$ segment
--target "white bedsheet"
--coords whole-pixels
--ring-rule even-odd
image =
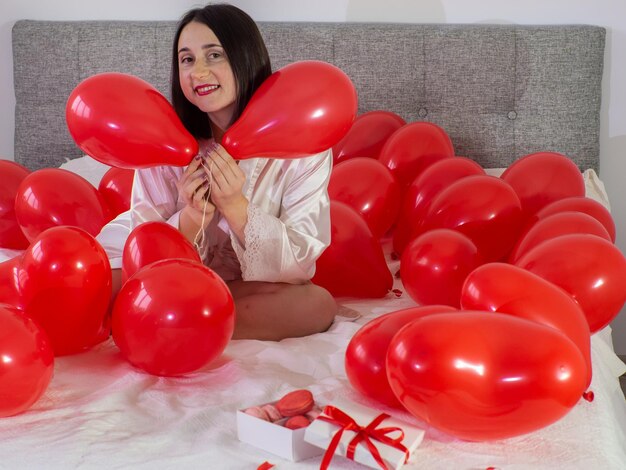
[[[52,382],[43,397],[28,411],[15,417],[0,419],[0,469],[88,469],[93,468],[172,469],[254,469],[266,460],[274,464],[276,469],[319,468],[321,457],[293,463],[237,440],[235,410],[255,404],[272,401],[294,388],[309,388],[320,403],[328,403],[340,396],[377,407],[352,390],[344,371],[344,352],[350,337],[368,320],[387,312],[416,305],[405,292],[399,299],[391,293],[387,298],[374,300],[343,300],[344,304],[363,313],[357,322],[336,322],[328,332],[304,338],[272,342],[245,340],[231,342],[223,356],[210,366],[185,378],[159,378],[136,370],[124,360],[111,339],[80,355],[57,358]],[[595,394],[594,402],[581,400],[563,419],[541,430],[511,439],[488,443],[466,443],[429,427],[423,442],[410,459],[408,468],[472,470],[494,467],[501,469],[626,469],[626,405],[617,377],[626,371],[626,367],[614,353],[608,327],[592,336],[593,379],[590,388]],[[331,468],[363,468],[345,459],[334,458]],[[408,413],[383,409],[401,419],[415,421]],[[82,174],[95,183],[106,167],[101,167],[96,173]],[[16,251],[0,250],[0,261],[15,255]],[[398,269],[399,262],[389,260],[392,273]],[[82,162],[73,162],[69,169],[81,169]],[[395,288],[403,289],[397,279]]]

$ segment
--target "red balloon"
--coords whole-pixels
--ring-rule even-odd
[[[527,155],[517,160],[507,168],[501,176],[503,180],[510,184],[518,195],[522,204],[523,218],[526,220],[546,205],[557,200],[569,197],[585,195],[585,185],[583,176],[576,164],[564,155],[553,152],[540,152]]]
[[[356,116],[357,108],[357,95],[353,84],[348,76],[336,66],[320,61],[307,60],[292,63],[275,72],[263,82],[254,94],[240,117],[224,134],[222,144],[235,159],[244,159],[262,156],[277,158],[296,158],[318,153],[329,149],[343,138],[349,130]]]
[[[457,230],[466,235],[474,242],[485,261],[499,261],[509,254],[519,236],[522,222],[520,200],[511,187],[505,182],[497,177],[485,175],[475,175],[459,179],[443,190],[434,198],[427,211],[421,229],[424,231],[436,228],[448,228]]]
[[[387,380],[386,358],[388,345],[393,337],[402,327],[419,318],[428,315],[456,311],[450,306],[436,305],[438,306],[414,307],[388,313],[366,323],[351,339],[346,349],[345,366],[347,376],[352,386],[361,393],[388,406],[402,408],[402,404],[398,400],[391,389]]]
[[[442,190],[454,182],[464,177],[474,175],[482,175],[486,173],[479,164],[466,157],[444,158],[432,164],[423,171],[411,184],[404,198],[393,235],[393,247],[395,252],[401,255],[407,244],[418,235],[420,226],[428,208],[434,197]]]
[[[104,174],[99,184],[98,189],[110,212],[111,217],[115,217],[121,213],[129,210],[134,176],[134,170],[112,167]]]
[[[178,376],[196,371],[220,355],[232,337],[235,321],[234,301],[224,281],[206,266],[186,259],[167,259],[150,264],[139,271],[123,285],[114,303],[112,322],[113,339],[124,357],[136,367],[154,375],[167,376]]]
[[[185,129],[168,100],[154,87],[140,78],[126,74],[114,72],[95,74],[80,82],[69,96],[66,106],[66,120],[71,135],[76,143],[84,152],[102,163],[121,168],[145,168],[160,165],[186,166],[198,152],[198,144],[192,135]]]
[[[0,343],[1,347],[0,376],[0,418],[17,415],[29,409],[45,392],[52,378],[54,366],[54,356],[48,338],[39,326],[30,318],[18,309],[4,305],[0,305]]]
[[[475,244],[466,236],[458,231],[447,229],[436,229],[424,233],[410,243],[401,256],[400,270],[403,286],[413,300],[422,305],[443,304],[458,308],[460,304],[461,289],[467,275],[483,262]]]
[[[582,212],[569,211],[556,213],[542,218],[534,223],[520,238],[517,243],[509,258],[509,262],[514,263],[525,253],[530,249],[544,241],[561,235],[581,233],[589,234],[598,236],[612,243],[611,238],[605,227],[595,218]]]
[[[15,201],[18,189],[22,181],[30,172],[28,169],[17,163],[7,160],[0,160],[0,180],[2,183],[0,186],[0,247],[4,248],[21,250],[26,248],[29,243],[22,231],[17,221],[15,213]]]
[[[21,261],[21,256],[17,256],[6,261],[0,262],[0,304],[7,304],[23,310],[22,302],[18,290],[18,283],[19,269]]]
[[[201,259],[193,244],[188,241],[181,232],[164,222],[150,221],[138,225],[130,234],[125,243],[122,256],[122,277],[124,282],[141,268],[153,262],[170,258],[183,258],[202,263]]]
[[[604,328],[620,311],[626,301],[626,260],[620,250],[611,243],[595,235],[583,234],[572,234],[561,236],[545,241],[526,252],[515,264],[536,274],[562,288],[572,296],[582,307],[592,333]]]
[[[393,277],[387,265],[380,243],[374,236],[364,220],[356,211],[346,204],[331,200],[330,206],[331,218],[331,243],[316,262],[316,272],[312,282],[327,289],[333,296],[338,297],[380,298],[385,296],[391,289],[393,285]]]
[[[503,439],[531,432],[553,423],[565,415],[577,403],[585,389],[586,377],[586,365],[582,355],[572,341],[559,331],[539,323],[507,315],[496,315],[485,312],[466,311],[461,313],[445,313],[423,317],[402,328],[393,338],[388,348],[387,363],[388,380],[395,394],[409,412],[438,429],[462,439],[476,441]]]
[[[416,179],[425,168],[437,161],[454,156],[454,149],[450,138],[444,130],[435,124],[427,122],[413,122],[403,126],[392,134],[387,140],[380,153],[379,160],[389,168],[404,190]]]
[[[328,189],[329,197],[333,200],[344,202],[360,213],[375,237],[380,238],[392,227],[398,214],[401,197],[399,186],[389,169],[377,160],[363,157],[355,157],[338,165],[333,169],[330,179]]]
[[[63,226],[50,228],[33,241],[22,257],[18,277],[18,290],[26,312],[45,330],[57,356],[77,353],[92,346],[103,325],[110,301],[112,290],[111,268],[105,251],[91,235],[80,228]]]
[[[24,178],[18,189],[15,204],[15,211],[18,222],[27,239],[32,242],[44,231],[49,228],[59,226],[75,226],[83,229],[95,237],[104,225],[111,219],[109,212],[96,188],[85,179],[79,175],[63,169],[53,168],[47,168],[34,171]]]
[[[576,211],[585,213],[595,218],[603,224],[610,236],[612,242],[615,242],[616,236],[616,230],[615,223],[611,214],[602,204],[590,198],[578,196],[565,198],[558,200],[547,205],[535,214],[531,221],[535,221],[540,219],[560,212],[571,211]]]
[[[389,136],[401,127],[406,124],[405,120],[395,113],[387,111],[376,110],[364,113],[356,118],[348,132],[333,148],[333,159],[335,164],[356,157],[378,158],[381,150]]]
[[[503,313],[537,322],[561,331],[577,346],[583,355],[588,369],[586,386],[590,384],[592,367],[590,345],[590,330],[583,311],[577,302],[566,292],[552,283],[528,271],[514,265],[502,263],[490,263],[479,267],[467,276],[461,294],[461,308],[465,310],[478,310]]]

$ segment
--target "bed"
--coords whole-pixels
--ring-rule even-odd
[[[604,28],[584,25],[523,26],[512,25],[260,23],[275,69],[296,60],[317,59],[337,64],[352,78],[359,96],[359,113],[380,109],[396,112],[407,121],[434,121],[449,133],[457,154],[470,157],[495,174],[523,155],[548,149],[569,156],[584,172],[587,195],[610,207],[599,174],[600,107],[605,37]],[[321,456],[293,463],[237,439],[236,410],[274,400],[293,389],[308,388],[322,404],[345,398],[381,409],[352,389],[345,374],[344,355],[348,341],[363,324],[381,314],[416,305],[407,294],[370,300],[341,298],[340,303],[361,313],[357,321],[336,321],[326,333],[278,342],[232,341],[217,362],[182,378],[155,377],[137,370],[124,360],[111,339],[87,352],[56,359],[54,378],[44,395],[26,413],[0,420],[0,468],[134,468],[209,468],[252,469],[267,461],[279,468],[319,468]],[[15,160],[31,169],[60,166],[84,176],[96,186],[107,167],[82,154],[67,132],[64,110],[67,97],[79,81],[97,72],[126,71],[150,82],[167,95],[170,42],[176,23],[99,21],[55,22],[22,20],[13,27],[15,94]],[[564,418],[539,431],[501,441],[477,443],[465,442],[428,427],[424,440],[411,457],[407,468],[508,469],[599,468],[626,469],[626,404],[617,379],[626,369],[613,350],[610,326],[591,336],[594,401],[581,400]],[[358,464],[336,457],[331,468],[358,468]],[[384,249],[392,274],[399,269],[387,243]],[[20,253],[0,248],[0,262]],[[409,423],[412,416],[396,410],[385,410]],[[402,282],[396,278],[394,288],[403,291]],[[19,57],[39,57],[27,61]]]

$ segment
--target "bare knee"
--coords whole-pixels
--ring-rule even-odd
[[[309,314],[316,319],[319,327],[318,332],[326,331],[333,322],[338,309],[336,302],[330,293],[325,289],[314,284],[308,284],[302,287],[307,288],[306,301],[308,305]]]
[[[332,323],[337,310],[337,306],[333,298],[324,288],[311,284],[296,285],[279,283],[269,286],[264,283],[256,283],[245,286],[229,284],[236,306],[236,321],[234,337],[239,339],[248,338],[271,340],[279,340],[290,337],[298,337],[326,331]]]

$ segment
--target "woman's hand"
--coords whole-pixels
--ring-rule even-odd
[[[242,244],[244,242],[243,233],[247,220],[248,201],[243,194],[243,188],[245,181],[245,175],[231,155],[220,145],[215,145],[208,149],[203,166],[210,184],[210,200],[226,219]]]
[[[186,207],[182,211],[179,224],[179,228],[186,237],[192,241],[199,230],[206,228],[213,217],[215,212],[215,206],[210,202],[209,198],[210,192],[208,176],[203,168],[203,162],[202,158],[199,154],[192,161],[186,169],[177,184],[181,198],[186,203]]]

